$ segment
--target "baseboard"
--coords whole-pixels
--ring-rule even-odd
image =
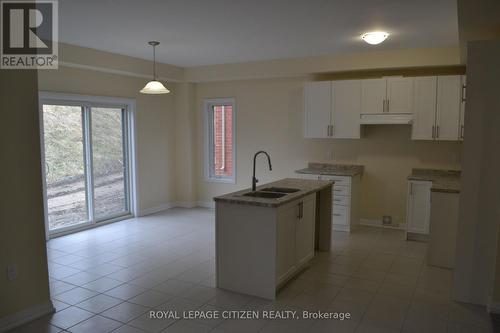
[[[212,209],[215,209],[215,202],[213,201],[197,201],[197,206],[200,207]]]
[[[188,208],[193,208],[197,206],[197,203],[195,202],[175,202],[175,207]]]
[[[145,216],[157,213],[171,208],[175,207],[175,204],[173,203],[167,203],[161,205],[144,209],[140,211],[139,216]]]
[[[489,313],[500,314],[500,302],[494,302],[490,301],[487,305],[487,312]]]
[[[402,230],[406,230],[406,229],[405,225],[397,225],[399,226],[391,225],[383,225],[382,220],[370,219],[360,219],[360,225],[374,227],[384,228]]]
[[[42,303],[20,311],[5,317],[0,318],[0,332],[5,332],[9,330],[34,320],[51,313],[55,312],[55,308],[50,300],[49,301]]]
[[[174,202],[168,203],[158,206],[144,209],[140,211],[139,215],[140,217],[150,215],[173,208],[177,207],[186,208],[203,207],[204,208],[215,209],[215,202],[211,201],[197,201],[195,202]]]

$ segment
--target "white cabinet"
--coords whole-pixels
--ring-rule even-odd
[[[299,203],[298,210],[299,208],[298,216],[296,220],[295,245],[296,265],[301,266],[305,264],[314,257],[315,227],[315,201],[313,198]]]
[[[276,285],[280,285],[287,280],[314,257],[315,227],[315,193],[306,197],[293,202],[278,209],[277,220],[277,228],[276,233],[277,237],[276,244]]]
[[[430,198],[432,182],[428,181],[417,181],[411,180],[408,182],[407,217],[407,238],[411,239],[412,234],[425,235],[429,235],[430,211],[431,202]]]
[[[331,111],[331,103],[332,95],[331,81],[322,81],[318,82],[309,82],[304,85],[304,103],[305,113],[304,121],[305,125],[304,130],[304,136],[307,138],[326,138],[330,137]]]
[[[300,177],[306,179],[333,180],[334,184],[332,188],[332,229],[336,231],[342,231],[349,232],[359,224],[359,209],[360,187],[360,175],[350,176],[322,175],[308,174],[300,174]]]
[[[414,79],[413,106],[414,113],[413,117],[412,136],[412,140],[432,140],[455,141],[460,139],[463,128],[461,128],[461,116],[463,115],[462,90],[461,76],[455,75],[451,76],[445,76],[419,77]]]
[[[360,130],[361,94],[361,82],[358,80],[344,80],[340,81],[333,81],[332,86],[332,94],[333,98],[332,103],[332,127],[331,136],[334,138],[360,138]]]
[[[437,81],[437,77],[433,76],[431,77],[419,77],[414,79],[414,113],[412,129],[412,140],[432,140],[434,136],[436,115],[436,103]]]
[[[413,78],[403,77],[388,77],[387,80],[387,99],[386,112],[402,114],[407,113],[413,113]]]
[[[451,76],[438,76],[437,81],[437,101],[436,124],[436,129],[435,138],[438,140],[443,140],[456,141],[459,137],[461,97],[462,89],[461,76],[457,75]]]
[[[386,108],[386,95],[387,91],[386,86],[386,81],[385,77],[380,79],[366,79],[361,81],[362,92],[361,103],[361,114],[375,114],[384,113]]]
[[[360,98],[361,92],[360,80],[347,80],[345,81],[333,81],[310,82],[305,84],[304,91],[304,137],[309,138],[360,138],[360,124],[359,119],[361,104]]]
[[[405,77],[388,77],[390,78],[372,79],[361,80],[362,97],[361,98],[361,114],[374,114],[389,113],[404,114],[413,112],[413,78]]]

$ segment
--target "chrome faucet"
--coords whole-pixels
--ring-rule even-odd
[[[264,151],[259,151],[255,153],[253,160],[253,168],[252,187],[252,191],[256,191],[256,185],[258,181],[259,180],[255,177],[256,161],[256,157],[260,154],[262,153],[266,155],[267,157],[269,166],[269,170],[272,171],[271,159],[268,153]]]

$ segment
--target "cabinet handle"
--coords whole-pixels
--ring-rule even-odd
[[[385,107],[386,101],[387,100],[383,99],[383,113],[385,113]]]
[[[437,125],[436,130],[436,135],[438,139],[440,135],[440,127],[441,126]]]
[[[303,215],[303,204],[302,202],[298,204],[299,210],[298,217],[297,215],[298,219],[302,219]]]
[[[461,101],[464,102],[466,101],[466,97],[465,95],[466,89],[466,85],[464,85],[466,84],[462,85],[461,96]]]
[[[461,125],[460,134],[460,138],[463,139],[464,137],[464,125]]]
[[[327,125],[327,137],[331,136],[330,135],[330,125]]]
[[[435,137],[435,125],[433,125],[432,128],[432,139],[436,138]]]
[[[410,195],[413,195],[413,183],[410,183]]]
[[[388,113],[389,111],[390,113],[390,101],[391,100],[387,99],[387,109],[386,107]]]
[[[335,216],[341,216],[341,214],[337,213],[332,214]]]

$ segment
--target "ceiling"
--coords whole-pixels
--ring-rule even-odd
[[[157,49],[157,61],[184,67],[343,53],[407,48],[453,46],[458,45],[457,0],[262,0],[60,0],[59,4],[60,42],[151,60],[152,52],[147,44],[148,40],[157,40],[162,43]],[[382,45],[371,46],[361,41],[359,37],[363,32],[384,29],[392,34]]]

